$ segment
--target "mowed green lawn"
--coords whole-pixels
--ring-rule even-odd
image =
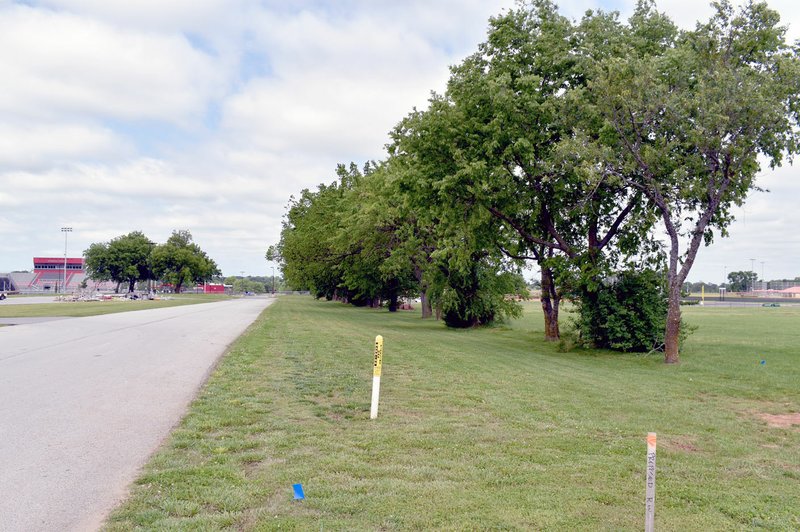
[[[417,312],[392,313],[286,296],[270,307],[231,349],[192,406],[189,414],[145,469],[130,498],[107,522],[107,529],[362,530],[440,529],[635,530],[643,528],[647,431],[658,432],[656,523],[658,530],[799,529],[800,520],[800,426],[770,427],[763,415],[800,413],[800,308],[685,308],[686,321],[699,327],[686,345],[681,366],[664,366],[660,357],[579,350],[565,353],[542,341],[542,318],[536,305],[529,304],[525,318],[507,326],[476,330],[447,331],[440,322],[420,320]],[[376,333],[386,339],[378,420],[369,420],[372,352]],[[293,501],[292,484],[303,483],[306,500]]]
[[[186,294],[180,294],[169,299],[153,300],[121,300],[103,301],[61,302],[55,301],[51,303],[14,305],[0,304],[0,318],[37,317],[82,317],[140,310],[196,304],[222,300],[231,297],[226,295]]]

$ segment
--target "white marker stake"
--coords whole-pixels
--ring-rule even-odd
[[[647,437],[647,459],[646,492],[646,511],[645,532],[654,532],[655,494],[656,470],[656,448],[657,438],[656,433],[650,432]]]
[[[376,336],[373,364],[373,384],[371,404],[370,416],[371,420],[377,418],[379,397],[383,350],[383,339],[381,335]]]

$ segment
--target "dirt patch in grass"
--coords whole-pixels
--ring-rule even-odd
[[[800,425],[800,413],[780,414],[773,414],[759,413],[758,417],[767,422],[768,426],[774,428],[788,428],[796,425]]]
[[[760,401],[748,404],[746,401],[733,401],[734,404],[740,404],[743,408],[737,409],[740,416],[750,418],[756,418],[767,423],[768,427],[773,428],[791,428],[794,426],[800,426],[800,412],[776,413],[767,413],[770,412],[777,412],[797,409],[796,403],[782,401],[778,402]]]
[[[696,453],[701,451],[697,446],[693,438],[687,437],[675,438],[667,440],[660,444],[667,450],[675,452]]]

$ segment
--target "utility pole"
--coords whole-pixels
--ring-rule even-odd
[[[751,262],[751,269],[750,271],[755,274],[754,265],[754,264],[756,260],[755,258],[751,258],[749,259]],[[753,279],[751,282],[751,288],[750,286],[751,291],[753,291],[755,282]]]
[[[275,280],[274,267],[271,267],[272,271],[272,295],[276,294],[275,293]]]

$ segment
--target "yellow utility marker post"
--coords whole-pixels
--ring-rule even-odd
[[[371,420],[377,418],[380,387],[380,382],[382,365],[383,349],[383,336],[377,335],[375,341],[375,345],[373,363],[373,383],[370,416]]]

